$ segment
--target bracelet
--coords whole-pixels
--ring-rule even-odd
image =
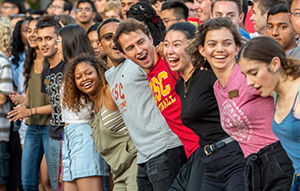
[[[31,115],[29,116],[32,116],[32,111],[30,107],[30,113]]]
[[[35,107],[36,114],[34,115],[37,115],[37,108]]]

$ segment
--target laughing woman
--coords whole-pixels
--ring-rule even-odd
[[[199,27],[199,32],[196,36],[196,38],[192,45],[194,48],[194,54],[190,54],[195,67],[203,67],[208,69],[212,69],[218,79],[214,85],[214,92],[219,106],[221,122],[223,129],[234,139],[239,143],[242,150],[247,161],[245,175],[246,190],[259,190],[286,191],[290,189],[293,174],[293,170],[291,162],[277,138],[272,131],[272,114],[274,107],[273,97],[268,97],[262,98],[254,88],[247,86],[245,77],[241,72],[240,68],[236,60],[241,44],[241,37],[236,28],[228,18],[217,18],[205,23]]]
[[[170,63],[171,70],[180,73],[183,77],[177,81],[175,89],[181,100],[182,107],[181,118],[183,124],[193,130],[200,138],[199,142],[200,146],[190,157],[188,163],[183,166],[180,171],[180,176],[177,176],[171,190],[176,190],[180,189],[189,190],[200,190],[199,188],[204,191],[219,190],[237,191],[244,190],[243,174],[245,165],[245,161],[241,150],[237,142],[227,135],[221,127],[218,106],[213,90],[213,85],[217,79],[212,70],[206,70],[194,67],[186,50],[189,41],[193,39],[197,30],[195,26],[189,23],[184,23],[180,22],[174,24],[169,28],[165,37],[164,46],[164,54],[166,58]],[[214,150],[207,152],[206,145],[212,145],[208,148],[223,144],[223,146],[217,147]],[[216,174],[214,169],[219,169]],[[182,185],[187,185],[183,189]]]
[[[287,58],[283,49],[278,42],[268,37],[260,37],[250,40],[241,50],[239,56],[239,63],[241,70],[246,76],[248,86],[251,86],[257,89],[258,93],[263,97],[267,97],[275,91],[275,109],[273,122],[272,126],[273,132],[277,135],[289,157],[292,160],[295,172],[295,179],[291,191],[300,191],[300,101],[299,97],[300,91],[300,61],[296,59]]]
[[[75,190],[84,191],[103,191],[103,181],[102,176],[109,176],[109,166],[96,150],[95,144],[90,134],[92,133],[92,129],[88,124],[93,118],[93,105],[89,100],[85,99],[84,100],[78,99],[83,103],[71,106],[69,100],[77,96],[69,91],[69,87],[67,81],[63,81],[62,90],[61,88],[62,117],[65,123],[62,147],[62,179],[64,183],[64,191],[71,191]],[[86,33],[82,27],[78,25],[67,25],[59,31],[58,41],[56,45],[60,55],[60,58],[68,64],[71,59],[83,52],[94,56],[93,49],[86,34]]]
[[[70,95],[77,95],[75,96],[64,97],[63,103],[74,111],[76,111],[86,103],[94,102],[95,118],[90,124],[93,129],[92,137],[94,138],[96,145],[96,149],[110,165],[113,176],[114,184],[114,190],[135,191],[137,190],[136,176],[137,171],[136,156],[137,151],[132,141],[119,111],[112,98],[110,89],[105,79],[104,74],[107,69],[106,64],[92,56],[83,54],[77,57],[71,61],[65,73],[65,81]],[[78,100],[85,100],[85,102],[81,102]]]

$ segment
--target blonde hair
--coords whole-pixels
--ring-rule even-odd
[[[119,13],[120,18],[122,18],[123,20],[122,7],[120,3],[120,2],[112,0],[111,0],[109,1],[108,1],[105,5],[103,13],[105,16],[105,12],[112,10],[117,10]]]
[[[10,50],[11,38],[11,33],[12,27],[11,23],[9,19],[2,15],[0,15],[0,29],[1,27],[0,34],[0,51],[5,54],[6,53]]]

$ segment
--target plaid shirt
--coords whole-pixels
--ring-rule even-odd
[[[12,77],[13,77],[11,64],[4,54],[0,51],[0,94],[8,96],[8,95],[12,93],[13,89],[13,82]],[[10,106],[9,99],[8,97],[7,100],[3,105],[0,105],[0,141],[4,141],[8,142],[9,140],[10,126],[10,122],[8,118],[7,120],[7,114],[10,110]]]

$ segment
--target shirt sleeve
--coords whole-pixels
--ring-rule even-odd
[[[5,59],[0,59],[0,93],[4,95],[7,95],[12,94],[13,88],[13,76],[12,67],[10,63]]]

